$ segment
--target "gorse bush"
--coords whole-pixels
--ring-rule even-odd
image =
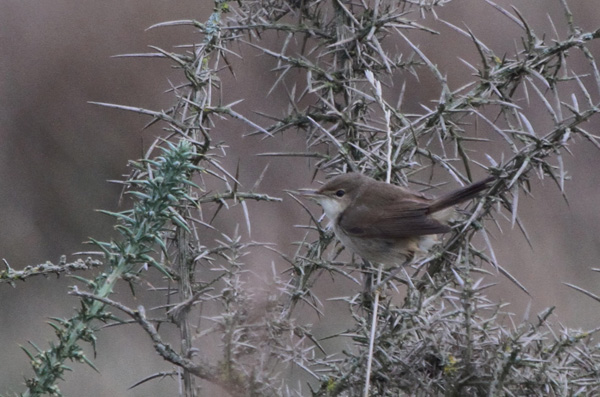
[[[514,54],[497,54],[467,27],[444,21],[435,14],[439,6],[452,7],[452,1],[393,1],[251,0],[237,2],[215,1],[213,13],[204,21],[188,20],[165,22],[152,28],[184,25],[202,34],[200,42],[173,52],[158,48],[147,56],[167,59],[182,72],[182,84],[173,87],[174,105],[163,112],[105,103],[101,105],[144,114],[162,125],[166,134],[155,142],[148,158],[132,163],[131,177],[123,182],[132,202],[131,209],[112,214],[120,238],[107,242],[91,241],[100,251],[97,259],[3,271],[0,278],[5,283],[35,275],[94,267],[99,272],[94,279],[80,278],[70,293],[81,298],[81,305],[71,318],[53,320],[57,338],[48,349],[27,349],[35,374],[26,380],[24,396],[61,395],[58,383],[71,360],[94,364],[82,351],[82,343],[95,343],[100,323],[136,323],[171,369],[131,383],[140,384],[170,375],[181,382],[180,395],[200,396],[208,384],[217,385],[224,394],[238,396],[367,396],[467,396],[528,395],[549,396],[593,395],[600,394],[600,351],[594,330],[581,333],[549,325],[551,309],[519,324],[501,304],[490,300],[484,293],[491,286],[483,276],[495,269],[527,293],[526,288],[497,261],[487,231],[504,218],[524,230],[518,211],[519,197],[530,192],[529,180],[548,176],[562,193],[567,174],[561,157],[574,139],[600,147],[599,138],[584,128],[599,111],[600,76],[590,44],[600,37],[600,29],[589,33],[577,27],[566,2],[561,2],[566,20],[566,32],[537,36],[520,11],[487,2],[494,17],[506,19],[522,37]],[[488,192],[469,206],[440,246],[423,259],[396,273],[373,264],[351,264],[318,213],[289,193],[310,216],[309,231],[293,257],[280,253],[286,272],[274,272],[271,289],[262,303],[247,282],[247,253],[265,248],[234,233],[225,233],[212,223],[231,206],[240,205],[245,218],[235,221],[250,228],[248,201],[278,202],[282,199],[260,192],[260,179],[252,190],[241,187],[236,170],[228,170],[220,160],[229,148],[215,137],[215,129],[235,120],[245,122],[249,130],[246,139],[271,139],[292,134],[304,137],[303,147],[269,152],[269,156],[305,157],[315,172],[330,176],[353,170],[397,184],[432,188],[441,178],[462,184],[489,175],[496,177]],[[245,114],[235,109],[239,101],[223,104],[221,93],[236,96],[236,85],[228,85],[226,75],[236,74],[238,51],[255,51],[273,62],[274,84],[259,95],[283,91],[290,101],[277,109],[282,114]],[[375,291],[359,288],[342,297],[354,323],[343,332],[330,337],[347,347],[334,352],[322,346],[304,317],[307,308],[320,312],[321,300],[314,285],[325,274],[359,281],[387,280]],[[448,82],[447,71],[440,69],[417,41],[422,33],[430,40],[445,40],[435,27],[443,27],[470,44],[479,60],[463,64],[472,73],[470,82],[455,89]],[[133,291],[157,271],[165,285],[153,289],[163,294],[166,305],[151,311],[142,303],[134,309],[111,296],[116,283],[129,283]],[[415,76],[438,92],[435,104],[407,104],[405,76]],[[178,330],[177,344],[166,339],[159,326],[166,322]],[[566,61],[575,58],[582,60],[584,71],[573,72]],[[532,121],[541,108],[545,117],[543,130]],[[288,379],[291,368],[303,371],[303,381]],[[209,306],[217,313],[206,319],[199,308]],[[572,286],[598,302],[597,295]],[[214,355],[214,339],[219,341],[220,354]],[[319,321],[328,322],[327,312]]]

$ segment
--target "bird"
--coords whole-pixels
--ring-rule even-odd
[[[361,173],[351,172],[333,177],[317,190],[307,190],[304,194],[318,202],[331,222],[336,236],[346,248],[369,262],[392,266],[406,263],[427,253],[438,241],[437,235],[450,232],[449,222],[454,218],[456,205],[473,198],[486,189],[495,178],[490,177],[435,198],[413,190],[376,180]]]

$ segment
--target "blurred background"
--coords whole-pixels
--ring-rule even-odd
[[[91,249],[82,243],[90,237],[106,240],[113,236],[113,220],[93,211],[97,209],[118,210],[121,186],[107,183],[128,173],[127,160],[139,158],[160,132],[160,125],[142,130],[149,120],[136,114],[90,105],[88,101],[108,102],[157,110],[169,108],[173,97],[165,91],[182,79],[166,60],[110,58],[117,54],[151,52],[150,45],[168,49],[203,40],[190,26],[144,30],[157,22],[184,19],[206,20],[213,3],[182,0],[175,3],[166,1],[18,1],[0,0],[0,254],[15,269],[48,261],[57,262],[60,255]],[[534,247],[530,248],[520,232],[504,222],[504,233],[494,232],[493,243],[498,261],[531,291],[531,299],[499,274],[489,297],[511,303],[509,310],[522,317],[530,304],[530,316],[550,306],[557,306],[553,320],[571,328],[591,329],[600,325],[599,304],[560,284],[566,281],[600,294],[600,275],[588,269],[600,266],[600,212],[595,206],[600,198],[600,152],[587,142],[573,142],[570,147],[573,156],[563,158],[571,179],[566,184],[568,205],[551,180],[533,181],[533,198],[520,197],[519,210]],[[300,150],[305,137],[291,133],[271,139],[243,136],[250,128],[239,122],[219,122],[213,132],[216,140],[225,140],[230,147],[222,163],[233,173],[239,162],[242,182],[251,185],[267,166],[259,191],[285,198],[280,205],[251,203],[253,218],[252,240],[275,243],[282,252],[294,254],[293,243],[305,234],[292,226],[308,222],[308,217],[297,204],[285,196],[284,190],[311,186],[312,166],[306,160],[280,159],[255,156],[263,152]],[[55,334],[46,323],[47,317],[69,317],[78,301],[67,294],[70,278],[33,278],[14,287],[0,283],[0,393],[23,390],[23,379],[32,375],[27,358],[19,347],[31,340],[44,349]],[[60,386],[65,395],[85,395],[91,389],[95,396],[140,396],[175,395],[172,380],[156,381],[129,391],[128,387],[149,374],[171,368],[157,358],[148,340],[141,339],[133,328],[119,327],[99,333],[97,365],[100,375],[84,365],[73,364],[74,371]],[[251,111],[278,115],[288,99],[282,91],[265,97],[276,77],[271,71],[273,60],[248,47],[238,50],[243,59],[232,59],[236,76],[222,72],[225,104],[244,97],[245,101],[235,109],[257,122],[265,121]],[[436,10],[438,17],[469,28],[498,55],[511,54],[520,46],[520,30],[485,2],[454,2]],[[429,17],[425,23],[443,34],[438,37],[423,35],[411,37],[447,76],[450,87],[457,88],[471,80],[471,72],[458,58],[478,64],[478,56],[471,42]],[[566,38],[566,26],[559,1],[516,1],[498,1],[503,7],[514,3],[539,35],[545,31],[547,41],[555,38],[550,16],[561,38]],[[436,82],[407,75],[405,101],[407,111],[420,109],[419,103],[429,104],[440,96]],[[576,22],[585,32],[600,28],[600,10],[592,1],[569,1]],[[271,262],[281,271],[286,265],[274,255],[249,264],[256,273],[272,273]],[[336,295],[336,280],[327,279],[319,282],[331,297]],[[232,211],[231,228],[244,220]],[[529,121],[543,132],[546,125],[536,124],[535,112]],[[592,43],[593,54],[600,58],[600,44]],[[588,130],[596,134],[599,125],[587,125]],[[577,60],[570,60],[570,67],[578,70]],[[540,120],[548,117],[539,109]]]

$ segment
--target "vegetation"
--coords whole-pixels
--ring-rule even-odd
[[[11,282],[39,274],[77,271],[80,267],[101,269],[94,279],[81,278],[70,293],[81,298],[81,307],[69,318],[52,321],[58,339],[47,348],[26,349],[35,374],[27,380],[24,396],[61,395],[58,383],[71,360],[94,365],[80,347],[86,342],[94,346],[100,323],[137,323],[160,356],[174,368],[139,381],[137,385],[170,375],[182,381],[181,395],[198,397],[209,382],[231,396],[356,396],[408,396],[591,395],[600,394],[600,351],[595,329],[585,333],[555,328],[548,321],[552,308],[530,321],[516,322],[501,304],[487,299],[485,275],[496,269],[526,292],[525,287],[496,261],[487,230],[504,219],[522,228],[517,205],[533,178],[549,177],[563,193],[567,174],[561,157],[573,140],[586,141],[600,149],[600,140],[584,127],[599,111],[600,73],[589,45],[600,37],[600,29],[587,33],[576,25],[566,3],[562,2],[568,31],[539,37],[516,8],[506,9],[488,1],[490,9],[510,21],[523,36],[514,54],[497,54],[468,29],[436,19],[438,6],[452,7],[451,1],[419,0],[326,1],[318,0],[215,0],[214,12],[203,22],[192,20],[164,22],[152,28],[186,25],[202,34],[202,41],[177,53],[157,48],[147,56],[167,59],[182,72],[183,84],[173,87],[174,103],[170,110],[158,111],[108,104],[101,105],[144,114],[164,126],[165,136],[157,140],[146,158],[132,163],[132,176],[122,183],[133,202],[130,210],[111,214],[121,238],[109,242],[91,241],[101,252],[99,259],[0,271],[0,282]],[[401,185],[433,186],[441,179],[464,184],[485,174],[497,177],[490,190],[471,206],[445,241],[426,258],[401,271],[371,292],[369,284],[342,297],[355,323],[337,336],[347,347],[341,351],[326,351],[303,317],[307,307],[319,313],[321,301],[313,286],[324,274],[356,280],[355,266],[346,261],[330,230],[298,199],[299,207],[310,213],[310,229],[294,257],[280,255],[289,270],[275,275],[261,316],[250,315],[258,304],[255,292],[248,289],[245,256],[260,244],[217,230],[212,220],[230,206],[242,205],[246,217],[238,223],[251,225],[247,201],[277,202],[282,199],[239,186],[236,172],[225,169],[218,159],[227,152],[227,144],[214,138],[215,121],[242,120],[251,130],[248,135],[268,139],[299,132],[305,139],[304,147],[291,152],[282,149],[267,155],[306,157],[323,176],[354,170]],[[221,75],[234,73],[237,49],[250,48],[275,60],[276,83],[262,94],[284,89],[290,99],[286,115],[267,114],[259,121],[235,110],[238,101],[223,104],[220,93],[236,94],[235,87],[225,87]],[[420,33],[440,41],[433,24],[443,25],[463,37],[479,57],[476,63],[463,62],[473,73],[471,82],[459,88],[450,87],[445,71],[436,66],[414,40]],[[165,305],[150,312],[143,302],[135,309],[111,296],[116,283],[129,283],[133,291],[158,272],[165,285],[152,289],[164,297]],[[407,74],[437,82],[439,97],[434,107],[421,102],[420,112],[406,112],[405,85],[398,83]],[[360,275],[380,283],[391,273],[375,264],[365,264]],[[298,367],[308,375],[308,382],[288,381],[285,370]],[[177,343],[164,339],[160,324],[174,325],[180,334]],[[209,337],[219,338],[221,353],[217,358],[205,354]],[[543,128],[531,123],[531,111],[542,108],[547,115]],[[584,60],[587,70],[574,72],[566,61],[578,57]],[[205,318],[198,308],[210,307],[219,314]],[[573,286],[599,303],[598,296]],[[484,244],[472,242],[477,235]]]

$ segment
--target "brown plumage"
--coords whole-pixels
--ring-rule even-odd
[[[494,178],[491,177],[446,194],[438,198],[431,198],[419,192],[378,181],[358,173],[348,173],[333,178],[314,193],[313,197],[321,204],[326,214],[332,221],[336,235],[346,247],[367,260],[389,264],[411,257],[416,253],[426,251],[435,241],[435,235],[450,231],[448,224],[454,213],[454,206],[474,197],[487,187]]]

